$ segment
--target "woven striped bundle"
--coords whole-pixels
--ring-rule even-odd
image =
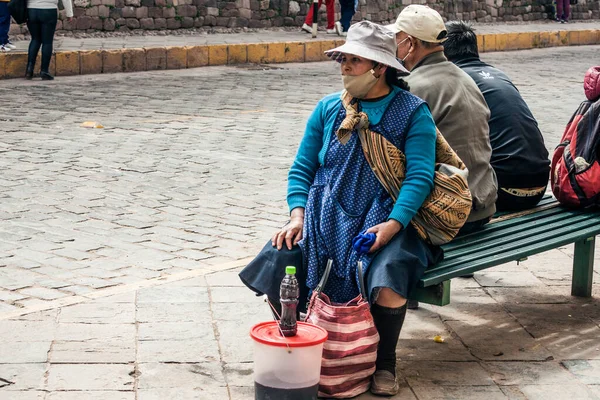
[[[314,292],[310,303],[310,307],[306,321],[326,329],[329,336],[324,345],[321,372],[321,378],[319,384],[319,396],[327,398],[351,398],[368,391],[370,387],[371,377],[375,371],[375,366],[379,336],[369,309],[369,303],[360,295],[347,303],[342,304],[332,303],[325,294]]]
[[[411,222],[416,229],[421,238],[434,245],[441,245],[452,240],[467,220],[472,206],[472,197],[467,183],[468,173],[466,166],[437,129],[436,146],[436,161],[434,179],[434,187]],[[363,112],[357,112],[357,104],[347,92],[342,92],[342,102],[346,110],[346,117],[337,132],[338,140],[343,144],[347,143],[353,130],[357,129],[365,157],[380,183],[395,201],[398,197],[400,189],[405,178],[406,164],[405,155],[382,135],[369,129],[369,123],[368,116]]]

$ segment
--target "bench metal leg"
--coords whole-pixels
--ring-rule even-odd
[[[415,300],[419,302],[440,306],[446,305],[450,303],[450,280],[446,280],[436,285],[425,288],[416,287],[411,295],[411,300]]]
[[[575,249],[573,266],[572,287],[571,295],[582,297],[591,297],[593,277],[594,251],[595,247],[595,237],[590,237],[575,243]]]

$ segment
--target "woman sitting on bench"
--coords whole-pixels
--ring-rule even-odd
[[[392,395],[398,392],[395,349],[406,312],[406,300],[427,267],[435,263],[442,252],[438,247],[430,246],[421,239],[410,222],[433,187],[436,134],[435,124],[426,102],[408,92],[405,83],[397,78],[397,73],[409,73],[396,59],[396,45],[394,34],[366,20],[350,27],[345,44],[325,53],[340,63],[343,85],[350,97],[344,97],[346,92],[331,94],[320,100],[308,120],[304,136],[289,174],[287,200],[291,215],[290,222],[278,231],[260,253],[240,274],[242,281],[255,292],[268,295],[272,303],[278,304],[280,282],[284,278],[286,265],[295,265],[301,289],[299,309],[306,306],[309,293],[317,284],[328,260],[333,259],[333,269],[324,291],[335,302],[347,302],[359,294],[356,268],[358,257],[352,246],[352,239],[365,231],[377,237],[368,254],[361,257],[365,271],[367,291],[375,324],[380,336],[376,367],[371,392],[382,395]],[[366,124],[404,152],[406,159],[406,176],[396,203],[376,178],[364,155],[356,128]],[[343,97],[364,114],[348,113],[342,102]]]

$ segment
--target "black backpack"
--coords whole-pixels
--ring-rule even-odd
[[[27,22],[28,16],[27,4],[27,0],[10,0],[8,7],[9,12],[11,16],[18,24],[22,24]]]

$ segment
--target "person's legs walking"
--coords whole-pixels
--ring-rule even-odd
[[[341,12],[341,17],[340,22],[343,29],[343,32],[347,32],[350,26],[355,10],[354,0],[340,0]]]
[[[32,79],[33,75],[34,68],[36,60],[38,54],[42,43],[41,34],[41,30],[42,26],[39,17],[38,13],[39,9],[28,9],[28,17],[27,26],[31,36],[31,40],[29,45],[28,54],[28,60],[26,72],[26,79]]]
[[[570,15],[570,1],[568,0],[564,0],[564,13],[563,20],[566,22],[568,22]]]
[[[309,7],[307,15],[305,19],[305,24],[310,26],[313,22],[313,3],[312,1],[308,3]],[[319,0],[318,3],[318,8],[320,8],[322,4],[322,0]]]
[[[563,0],[556,0],[556,20],[559,21],[563,18]]]
[[[335,0],[324,0],[326,1],[327,21],[327,25],[326,29],[331,30],[333,30],[335,26]]]
[[[0,2],[0,46],[2,46],[3,51],[7,51],[10,49],[4,46],[8,43],[8,35],[10,28],[10,23],[11,19],[10,14],[8,8],[8,2]]]
[[[50,80],[53,78],[49,72],[49,68],[53,50],[53,42],[58,16],[57,9],[43,10],[44,14],[42,19],[41,32],[42,50],[41,73],[42,78]]]

